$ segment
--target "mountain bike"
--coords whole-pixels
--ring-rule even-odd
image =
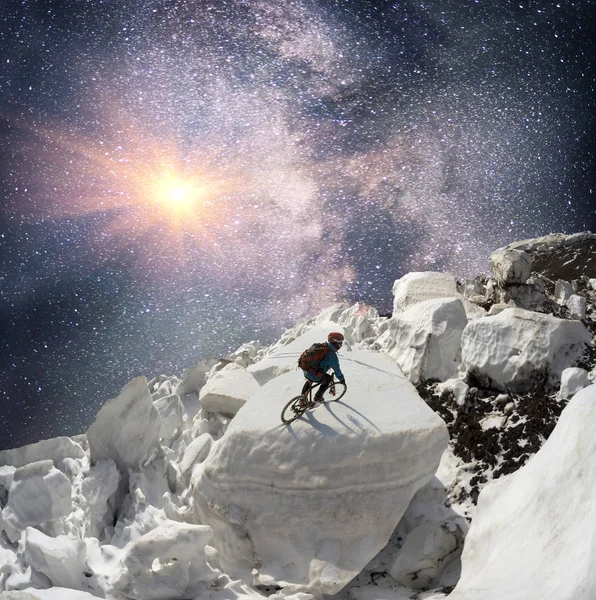
[[[329,386],[325,391],[320,401],[314,401],[313,391],[322,384],[320,383],[311,382],[310,386],[306,393],[297,396],[291,399],[285,406],[281,414],[281,419],[284,424],[290,424],[301,416],[308,410],[315,407],[318,403],[333,402],[340,400],[345,394],[347,390],[346,384],[339,381],[333,378]]]

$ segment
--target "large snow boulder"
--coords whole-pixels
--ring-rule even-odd
[[[539,452],[520,470],[486,485],[479,496],[477,511],[464,545],[461,578],[448,600],[539,600],[550,598],[560,600],[593,600],[596,596],[596,545],[594,541],[594,490],[596,486],[596,435],[596,384],[579,392],[564,410],[554,431]]]
[[[248,367],[247,371],[252,374],[259,384],[263,385],[270,380],[283,374],[288,372],[297,370],[297,363],[298,359],[304,350],[314,343],[326,341],[329,333],[336,331],[346,334],[344,329],[336,323],[332,322],[324,322],[310,328],[303,334],[296,338],[292,338],[286,344],[282,345],[277,344],[273,347],[273,351],[258,362]],[[349,344],[344,344],[345,350]]]
[[[259,582],[295,587],[316,595],[336,593],[352,579],[386,543],[416,491],[431,479],[449,439],[445,424],[422,400],[391,358],[384,354],[354,349],[341,359],[349,386],[348,392],[340,402],[321,405],[288,426],[281,425],[280,414],[286,402],[300,390],[303,379],[296,373],[285,374],[269,382],[250,401],[252,410],[238,412],[221,440],[215,443],[207,459],[193,472],[194,504],[199,520],[213,528],[223,570],[232,576],[249,578],[252,568],[259,568]]]
[[[104,459],[112,459],[123,473],[129,468],[139,467],[148,457],[151,451],[158,443],[161,426],[161,420],[158,412],[153,403],[145,377],[137,377],[124,387],[119,396],[106,402],[98,413],[87,433],[92,464]]]
[[[211,376],[201,390],[199,397],[200,404],[208,411],[220,413],[228,417],[233,417],[252,395],[256,393],[260,387],[253,375],[243,367],[235,363],[231,363]]]
[[[2,511],[2,519],[5,530],[11,541],[15,541],[20,536],[20,532],[28,526],[36,526],[57,519],[70,513],[72,506],[72,492],[70,480],[60,471],[54,467],[51,460],[32,463],[20,468],[15,471],[10,488],[6,506]]]
[[[388,320],[384,325],[386,329],[378,340],[378,345],[395,360],[412,383],[418,384],[421,379],[436,378],[442,381],[454,377],[461,362],[461,336],[468,322],[464,306],[460,298],[440,298],[425,301],[412,306]]]
[[[515,284],[523,284],[530,277],[532,264],[531,256],[523,250],[509,249],[500,249],[491,254],[490,261],[493,272],[494,278],[500,285]]]
[[[454,297],[458,296],[457,286],[454,276],[448,273],[436,272],[411,272],[394,282],[393,289],[394,298],[393,307],[393,316],[407,309],[411,306],[424,301],[436,298]]]
[[[64,535],[50,537],[32,527],[28,527],[25,532],[24,547],[24,557],[28,565],[40,573],[44,574],[54,586],[79,589],[84,579],[86,552],[86,546],[84,540]]]
[[[581,368],[572,367],[564,369],[561,376],[561,384],[559,392],[559,396],[565,399],[569,399],[582,389],[590,385],[589,372]]]
[[[207,584],[218,576],[219,572],[207,562],[207,558],[216,559],[215,551],[206,545],[214,534],[208,526],[165,521],[130,544],[121,562],[121,570],[114,582],[115,589],[122,591],[127,597],[140,600],[185,600],[191,597],[198,597],[207,588]]]
[[[34,462],[45,460],[53,460],[56,466],[66,458],[81,459],[85,457],[85,453],[82,447],[77,443],[68,437],[58,437],[27,445],[14,449],[0,451],[0,466],[9,465],[18,468]]]
[[[486,384],[502,390],[525,391],[531,387],[533,373],[548,373],[552,382],[559,379],[563,370],[572,365],[581,357],[592,337],[583,324],[577,321],[564,320],[548,315],[511,307],[494,316],[469,322],[462,335],[462,358],[465,368]]]

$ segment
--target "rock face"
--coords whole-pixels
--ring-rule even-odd
[[[130,467],[139,467],[148,456],[151,450],[158,443],[161,426],[161,420],[148,389],[146,377],[138,377],[125,386],[119,396],[106,402],[98,413],[87,433],[92,464],[104,459],[112,459],[121,471],[125,472]]]
[[[569,235],[561,234],[553,234],[539,238],[515,242],[505,247],[505,249],[521,250],[529,254],[532,260],[532,270],[554,281],[559,278],[569,281],[582,275],[589,277],[596,277],[596,234],[587,232]]]
[[[596,544],[584,541],[587,535],[593,541],[596,444],[596,386],[592,385],[578,393],[564,410],[554,431],[539,452],[519,471],[488,484],[480,494],[477,513],[464,544],[461,578],[448,600],[536,600],[547,598],[562,600],[591,600],[596,597],[596,572],[593,567],[596,556]]]
[[[253,375],[243,367],[235,363],[231,363],[213,375],[201,390],[199,397],[201,404],[207,411],[220,413],[228,417],[233,417],[252,395],[258,392],[260,386]]]
[[[251,401],[251,411],[239,411],[221,440],[215,443],[207,459],[194,474],[194,504],[200,522],[211,525],[223,570],[235,576],[250,577],[251,568],[259,568],[259,581],[294,586],[318,595],[336,593],[352,579],[386,543],[415,492],[432,477],[448,441],[445,424],[423,402],[392,360],[386,355],[359,350],[342,352],[342,367],[350,372],[348,393],[341,402],[322,405],[288,426],[281,425],[280,414],[286,402],[300,391],[302,380],[297,373],[288,373],[268,382]]]
[[[417,303],[436,298],[454,297],[458,296],[455,278],[451,274],[438,272],[412,272],[395,281],[393,287],[394,300],[393,307],[393,314],[394,316]]]
[[[560,378],[563,369],[573,365],[582,355],[585,349],[585,345],[590,343],[592,337],[581,322],[559,319],[552,316],[516,308],[511,308],[501,312],[497,315],[473,321],[466,326],[462,336],[462,359],[466,369],[486,384],[501,390],[526,391],[532,384],[531,376],[535,373],[547,373],[553,381]]]
[[[490,258],[491,265],[496,282],[500,284],[522,284],[526,282],[531,273],[532,260],[529,254],[521,250],[507,249],[500,249],[492,254]]]
[[[468,322],[464,306],[460,298],[439,298],[422,302],[392,317],[385,325],[386,329],[378,341],[378,346],[394,358],[410,381],[416,385],[423,379],[435,378],[445,380],[456,375],[461,359],[461,336]]]

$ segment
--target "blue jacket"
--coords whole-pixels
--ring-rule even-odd
[[[344,377],[341,371],[337,354],[337,351],[333,345],[326,341],[329,350],[326,355],[319,364],[318,368],[326,373],[331,369],[334,371],[335,375],[339,381],[343,381]],[[310,379],[312,381],[320,381],[320,379],[313,374],[304,372],[306,378]]]

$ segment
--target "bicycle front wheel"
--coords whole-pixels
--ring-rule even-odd
[[[290,424],[304,414],[308,407],[308,398],[304,395],[300,395],[293,398],[287,403],[282,411],[281,416],[282,422],[285,424]]]
[[[347,390],[345,383],[341,383],[335,380],[325,391],[321,400],[326,403],[329,402],[334,402],[340,400],[345,394]]]

